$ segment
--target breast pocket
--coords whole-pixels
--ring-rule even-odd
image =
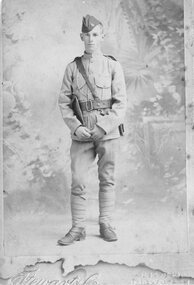
[[[111,77],[109,76],[101,76],[95,79],[95,83],[97,88],[97,92],[99,96],[102,99],[100,100],[104,100],[110,98],[111,98]]]

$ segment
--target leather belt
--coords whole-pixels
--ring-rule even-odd
[[[93,100],[89,100],[84,102],[79,102],[80,104],[81,110],[84,111],[88,111],[88,112],[93,110],[97,110],[107,108],[111,108],[112,104],[112,100],[110,99],[106,100],[101,100],[97,101]]]

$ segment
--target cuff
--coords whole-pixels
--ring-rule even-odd
[[[74,126],[75,127],[71,129],[73,130],[71,130],[74,135],[75,135],[76,130],[81,126],[84,126],[80,123],[78,123]]]

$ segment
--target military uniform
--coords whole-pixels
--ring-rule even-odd
[[[118,142],[120,136],[119,125],[123,123],[126,107],[126,92],[124,76],[120,63],[110,57],[104,55],[99,51],[91,54],[84,53],[81,57],[82,62],[89,80],[95,91],[95,98],[79,70],[75,61],[68,64],[66,68],[59,97],[59,105],[63,119],[71,131],[72,143],[70,151],[71,157],[72,184],[71,193],[72,225],[81,228],[85,228],[86,196],[86,182],[88,170],[97,155],[98,157],[99,198],[99,209],[100,213],[99,220],[99,224],[110,224],[112,213],[114,207],[115,183],[115,165]],[[96,126],[104,130],[105,134],[99,141],[94,141],[92,137],[79,140],[75,133],[82,124],[77,118],[71,105],[72,98],[72,94],[76,95],[80,103],[83,115],[84,125],[91,130]]]

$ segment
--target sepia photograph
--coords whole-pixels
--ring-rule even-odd
[[[184,35],[184,0],[70,0],[4,0],[2,6],[3,50],[2,54],[3,68],[3,194],[4,246],[5,256],[43,256],[99,254],[114,255],[131,254],[188,253],[188,225],[186,179],[185,68]]]

